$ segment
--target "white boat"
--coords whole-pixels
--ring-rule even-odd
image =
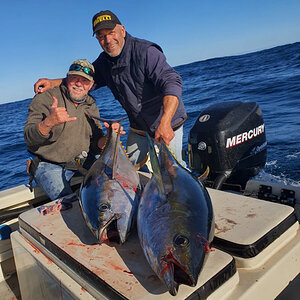
[[[24,185],[0,192],[0,213],[26,207],[27,211],[1,225],[9,226],[12,231],[10,238],[0,240],[1,277],[0,290],[3,299],[56,299],[60,297],[64,299],[174,299],[154,274],[144,258],[135,233],[130,236],[128,241],[122,246],[95,245],[89,238],[88,230],[81,216],[77,201],[73,202],[73,208],[61,213],[57,201],[41,204],[46,198],[41,189],[37,188],[32,192]],[[223,191],[207,188],[214,206],[216,229],[213,249],[201,273],[196,287],[180,286],[177,299],[191,299],[196,296],[200,299],[276,299],[296,299],[300,289],[300,234],[296,211],[300,204],[300,188],[290,186],[280,186],[273,184],[273,191],[279,191],[283,188],[294,191],[296,202],[295,207],[258,199],[228,191]],[[243,194],[255,196],[263,183],[250,179]],[[75,178],[72,183],[77,184],[81,179]],[[145,179],[145,173],[140,176]]]

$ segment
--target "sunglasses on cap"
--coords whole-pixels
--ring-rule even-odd
[[[81,71],[81,70],[86,74],[93,77],[94,75],[94,73],[92,69],[88,67],[84,67],[79,64],[72,64],[69,69],[69,71]]]

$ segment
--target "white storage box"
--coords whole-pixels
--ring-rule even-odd
[[[281,249],[290,241],[295,237],[298,231],[299,225],[293,208],[289,206],[266,201],[212,189],[208,189],[213,205],[215,216],[216,229],[215,230],[215,237],[213,243],[214,246],[234,256],[235,257],[238,268],[256,268],[262,265],[273,255]]]

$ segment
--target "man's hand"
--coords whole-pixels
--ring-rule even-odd
[[[179,102],[176,96],[170,95],[166,95],[163,99],[163,114],[161,118],[160,123],[157,129],[156,130],[154,139],[156,143],[159,143],[160,138],[162,138],[168,147],[169,145],[171,140],[174,138],[175,134],[171,126],[171,122],[173,117],[175,113]]]
[[[51,108],[50,114],[46,119],[39,123],[38,128],[42,135],[48,135],[51,130],[54,126],[67,122],[75,121],[77,117],[70,117],[65,107],[58,107],[58,102],[57,98],[53,96],[53,102]]]
[[[116,132],[117,133],[120,126],[120,135],[124,135],[126,133],[123,129],[123,126],[121,126],[121,128],[119,123],[112,123],[111,125],[112,130]],[[106,144],[107,140],[107,135],[106,135],[102,137],[98,140],[98,147],[103,150]],[[106,128],[109,128],[110,126],[107,122],[105,122],[103,123]]]
[[[165,123],[161,122],[156,130],[154,139],[156,143],[159,143],[161,138],[163,139],[167,146],[169,146],[171,140],[174,138],[175,134],[170,124],[171,123]]]
[[[50,115],[45,119],[48,119],[49,117],[48,124],[49,122],[52,126],[53,127],[60,124],[67,122],[74,121],[76,120],[76,117],[70,117],[65,107],[58,107],[58,102],[57,98],[53,96],[53,103],[52,103]]]
[[[34,90],[35,94],[42,93],[48,90],[60,85],[62,81],[62,79],[53,79],[41,78],[43,79],[39,79],[34,85]]]
[[[120,126],[120,124],[119,123],[112,123],[111,125],[112,130],[116,132],[117,134]],[[126,132],[123,130],[123,126],[121,126],[120,131],[120,135],[124,135]],[[109,128],[110,126],[107,122],[105,122],[103,123],[106,128]]]
[[[34,90],[35,94],[41,93],[47,90],[51,89],[51,87],[50,80],[46,78],[41,78],[43,79],[39,79],[34,85]]]

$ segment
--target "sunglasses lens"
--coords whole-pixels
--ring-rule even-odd
[[[83,67],[83,72],[87,74],[91,73],[90,72],[90,69],[86,67]]]
[[[69,70],[72,71],[77,71],[81,70],[82,66],[78,64],[73,64],[71,65]]]
[[[84,67],[83,70],[83,72],[87,74],[87,75],[91,75],[92,77],[93,73],[92,70],[90,68],[86,67]]]

